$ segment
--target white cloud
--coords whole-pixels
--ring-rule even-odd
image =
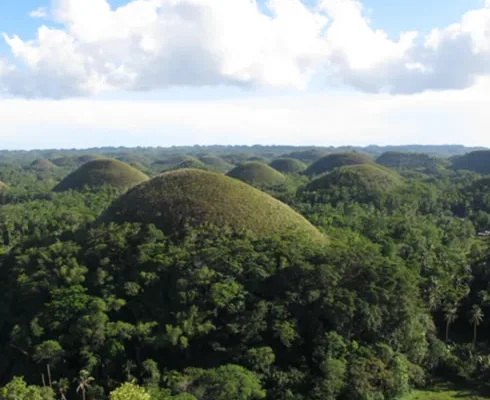
[[[53,0],[49,14],[62,28],[41,25],[34,40],[21,39],[13,33],[4,36],[11,50],[18,68],[0,72],[0,89],[14,95],[29,97],[64,97],[90,95],[107,90],[147,90],[176,86],[211,86],[215,85],[260,86],[305,88],[316,73],[326,74],[329,78],[368,92],[416,93],[426,90],[460,89],[472,86],[476,79],[490,74],[490,3],[463,15],[460,21],[442,29],[437,29],[425,36],[416,32],[402,32],[398,40],[391,40],[383,30],[374,30],[364,14],[362,4],[356,0],[318,0],[317,7],[308,7],[299,0],[267,0],[267,14],[252,0],[131,0],[125,5],[112,10],[107,0]]]
[[[33,18],[44,18],[48,16],[47,10],[46,7],[40,7],[34,10],[29,13],[29,16]]]

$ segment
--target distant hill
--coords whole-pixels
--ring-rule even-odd
[[[316,149],[309,149],[311,150],[294,151],[290,153],[284,155],[283,157],[288,158],[293,158],[299,160],[308,164],[314,162],[330,153],[326,150]]]
[[[199,158],[200,161],[209,167],[210,167],[217,170],[224,171],[229,171],[233,166],[220,157],[219,157],[215,155],[204,155]]]
[[[31,163],[30,167],[37,170],[51,170],[57,168],[57,166],[50,161],[46,159],[37,159]]]
[[[364,154],[353,152],[348,152],[344,153],[333,153],[323,157],[312,164],[305,170],[304,174],[311,177],[311,176],[320,175],[324,173],[329,172],[336,168],[344,166],[355,165],[368,164],[373,163],[373,160],[368,156]]]
[[[306,164],[297,159],[291,158],[280,158],[271,162],[270,165],[271,167],[284,174],[298,174],[302,172],[307,168]]]
[[[340,167],[311,181],[304,189],[305,192],[323,192],[327,194],[335,201],[347,201],[354,200],[360,202],[370,202],[377,201],[379,197],[390,192],[403,183],[403,178],[396,172],[374,164],[364,164],[360,165],[353,165]]]
[[[235,229],[248,229],[261,236],[291,233],[297,235],[302,235],[313,240],[323,241],[325,237],[304,218],[286,205],[266,194],[244,183],[220,174],[190,169],[164,173],[134,188],[119,198],[114,203],[101,218],[101,221],[153,223],[168,234],[178,233],[185,229],[186,224],[196,225],[210,224],[220,227],[228,226]]]
[[[382,154],[376,161],[379,164],[389,168],[404,169],[433,170],[447,166],[448,164],[447,160],[427,154],[421,153],[413,153],[390,151]]]
[[[124,188],[133,186],[143,182],[149,178],[140,171],[126,164],[114,159],[101,159],[88,162],[84,164],[61,181],[54,189],[54,191],[78,190],[84,188],[85,186],[92,187],[107,185]]]
[[[277,185],[282,183],[285,181],[285,177],[280,172],[265,164],[253,161],[251,162],[244,162],[233,169],[227,174],[228,176],[242,181],[256,187],[271,186]]]
[[[490,174],[490,150],[483,150],[479,151],[475,151],[453,159],[452,162],[452,168],[459,170],[467,170],[482,174]]]

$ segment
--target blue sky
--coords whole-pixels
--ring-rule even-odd
[[[248,0],[179,0],[194,12],[186,14],[170,5],[168,13],[185,21],[182,25],[171,25],[150,6],[141,7],[132,0],[110,0],[111,7],[127,6],[128,14],[117,17],[104,14],[105,0],[56,0],[53,5],[64,11],[64,20],[54,21],[49,18],[31,18],[28,13],[41,7],[50,10],[50,0],[21,0],[0,3],[0,32],[6,34],[10,45],[0,37],[0,117],[4,123],[2,142],[10,148],[109,145],[153,145],[232,143],[275,143],[337,145],[349,144],[454,143],[490,146],[490,120],[486,116],[490,100],[490,5],[483,0],[360,0],[364,11],[359,13],[357,0],[304,0],[300,6],[300,0],[274,0],[278,19],[260,20],[260,13],[271,16],[263,2],[258,12],[247,6]],[[36,41],[38,28],[46,24],[41,43]],[[417,31],[419,35],[400,38],[401,32]],[[320,3],[320,14],[330,23],[314,17]],[[212,12],[204,12],[208,4]],[[436,28],[438,33],[427,37]]]

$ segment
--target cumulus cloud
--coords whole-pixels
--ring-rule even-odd
[[[47,11],[45,7],[40,7],[34,10],[29,13],[29,16],[33,18],[44,18],[48,16],[48,15]]]
[[[107,90],[149,90],[174,86],[208,86],[213,85],[260,86],[306,88],[312,77],[319,73],[366,92],[416,93],[426,90],[460,89],[471,86],[477,78],[490,73],[490,5],[488,0],[482,8],[466,13],[459,22],[426,35],[416,32],[402,32],[397,40],[390,39],[384,31],[373,29],[364,13],[362,4],[356,0],[317,0],[316,6],[308,7],[300,0],[268,0],[263,8],[254,0],[134,0],[114,10],[106,0],[53,0],[49,14],[59,27],[44,25],[39,28],[35,40],[26,40],[11,33],[3,35],[13,55],[9,68],[0,68],[0,90],[17,96],[58,98],[91,95]]]

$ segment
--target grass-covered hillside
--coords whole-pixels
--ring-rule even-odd
[[[344,166],[354,165],[367,164],[373,163],[372,159],[368,156],[360,153],[352,152],[345,153],[333,153],[325,156],[316,161],[308,167],[305,171],[305,175],[310,176],[320,175],[324,173],[329,172],[336,168]]]
[[[299,160],[292,158],[280,158],[271,162],[270,165],[271,167],[284,174],[298,174],[304,171],[308,167],[304,163]]]
[[[305,219],[286,205],[266,194],[240,181],[215,173],[189,169],[167,172],[130,190],[114,203],[103,217],[104,221],[153,223],[169,234],[181,231],[187,223],[198,226],[204,224],[250,230],[262,236],[291,233],[308,237],[314,240],[322,239],[322,235]]]
[[[140,171],[120,161],[112,159],[99,159],[86,163],[63,179],[54,189],[54,191],[79,190],[85,187],[94,187],[107,185],[117,187],[130,187],[138,184],[148,179],[146,175]]]
[[[254,161],[248,161],[250,162],[245,162],[237,166],[226,174],[230,177],[239,180],[253,186],[260,187],[279,185],[285,181],[285,177],[281,173],[269,166],[260,162]]]

